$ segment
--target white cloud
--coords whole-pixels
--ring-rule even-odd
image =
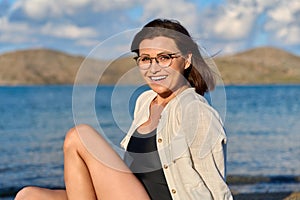
[[[29,25],[23,22],[14,23],[10,23],[7,17],[1,17],[0,20],[0,42],[7,43],[11,43],[15,44],[28,42],[31,41],[35,41],[35,39],[28,36],[30,33],[34,33],[34,30],[32,30]]]
[[[41,20],[47,18],[58,18],[66,16],[75,16],[81,13],[85,13],[90,14],[98,12],[104,12],[116,10],[121,9],[125,9],[131,7],[136,2],[132,1],[129,2],[125,0],[20,0],[14,4],[14,10],[21,9],[25,14],[25,15],[32,19]]]
[[[282,28],[277,31],[274,33],[273,38],[277,40],[277,42],[286,44],[287,45],[293,45],[300,44],[300,36],[299,38],[300,32],[300,27],[298,26],[291,26],[283,28]]]
[[[21,42],[27,42],[34,40],[28,38],[38,38],[41,36],[50,36],[59,38],[70,39],[82,39],[89,38],[97,36],[97,32],[93,28],[89,27],[81,27],[71,24],[62,24],[48,23],[39,27],[35,27],[25,22],[11,22],[5,17],[1,17],[0,22],[1,42],[10,42],[14,43]]]
[[[286,44],[291,45],[296,45],[294,44],[300,45],[300,27],[298,26],[292,26],[294,27],[290,27],[289,30],[289,34],[287,34],[287,36],[284,41],[285,41]]]
[[[272,7],[267,11],[267,15],[270,19],[264,25],[265,30],[273,41],[273,43],[283,46],[284,45],[291,45],[293,46],[300,45],[300,37],[299,39],[300,31],[300,23],[299,19],[300,15],[300,2],[297,0],[289,0],[291,1],[286,1],[278,3],[276,7]]]
[[[96,31],[89,27],[79,27],[75,25],[71,24],[55,24],[49,23],[47,24],[41,28],[41,32],[42,34],[47,35],[54,36],[59,38],[74,39],[86,38],[98,36]]]
[[[244,40],[251,37],[251,34],[253,34],[253,30],[256,26],[257,20],[262,11],[265,10],[266,2],[260,5],[257,1],[242,0],[237,1],[229,1],[228,3],[221,6],[217,9],[212,10],[215,14],[212,20],[211,27],[211,33],[208,33],[213,35],[219,39],[231,41]]]
[[[20,32],[24,31],[26,32],[30,30],[27,24],[22,22],[20,23],[10,23],[7,17],[6,18],[5,16],[0,18],[0,25],[1,23],[0,30],[2,32]]]
[[[19,13],[21,10],[24,14],[24,15],[32,19],[42,19],[46,17],[51,17],[55,16],[60,17],[61,15],[61,9],[59,9],[59,5],[56,4],[55,0],[50,1],[44,0],[18,0],[12,5],[11,10],[12,13]]]
[[[239,40],[249,37],[247,36],[251,33],[251,29],[255,20],[255,18],[251,12],[245,12],[244,13],[242,9],[236,12],[232,11],[226,11],[224,15],[225,16],[219,16],[219,17],[214,25],[213,23],[213,34],[220,39],[231,40]]]
[[[0,37],[1,42],[6,42],[8,43],[12,42],[13,43],[24,42],[29,39],[27,36],[27,35],[32,33],[35,31],[33,30],[28,25],[27,23],[21,22],[10,23],[7,17],[1,17],[0,20]]]
[[[26,43],[31,41],[31,42],[35,41],[34,39],[24,36],[23,35],[19,36],[16,34],[3,34],[1,35],[0,36],[0,42],[6,43],[7,42],[11,43],[12,44],[17,44]]]
[[[95,11],[100,12],[113,11],[115,10],[126,9],[130,8],[134,6],[138,3],[139,3],[139,0],[129,0],[131,1],[125,0],[91,0],[92,2],[93,7]],[[71,1],[73,0],[69,0]]]
[[[179,20],[189,31],[196,40],[201,40],[206,42],[210,45],[209,49],[223,49],[223,53],[238,51],[261,44],[268,45],[276,45],[283,46],[285,45],[300,46],[299,36],[300,28],[300,0],[294,0],[285,1],[277,0],[230,0],[226,1],[222,4],[210,4],[200,5],[199,1],[175,0],[156,0],[150,1],[132,0],[133,1],[124,0],[17,0],[9,8],[3,7],[5,13],[0,20],[0,42],[4,42],[13,44],[19,42],[36,40],[35,43],[51,43],[44,40],[48,37],[57,48],[65,48],[65,42],[77,49],[94,46],[96,41],[102,41],[111,35],[135,27],[140,26],[155,18],[170,18]],[[67,41],[62,43],[62,40]]]
[[[193,3],[187,1],[181,0],[156,0],[152,1],[147,1],[143,3],[144,12],[140,20],[144,22],[150,19],[161,17],[159,18],[165,18],[176,19],[180,21],[189,31],[195,31],[196,29],[198,14],[197,6]]]
[[[296,46],[297,43],[300,46],[299,32],[300,26],[299,16],[300,18],[300,1],[298,0],[283,1],[277,0],[267,0],[263,1],[255,0],[251,1],[247,0],[230,0],[221,6],[213,8],[203,13],[201,18],[211,19],[207,21],[202,21],[202,23],[206,32],[202,32],[205,39],[209,40],[212,45],[219,46],[224,45],[223,52],[234,52],[254,47],[260,44],[262,45],[277,46],[282,47],[291,45]]]
[[[82,39],[75,41],[75,44],[80,47],[81,46],[87,47],[89,48],[94,47],[99,44],[99,41],[98,40],[88,39]]]
[[[268,14],[271,18],[273,20],[277,22],[288,23],[292,21],[293,21],[293,14],[289,8],[284,6],[279,6],[281,7],[276,7],[276,8],[268,12]]]

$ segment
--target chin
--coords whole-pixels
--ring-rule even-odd
[[[168,88],[164,86],[157,84],[152,84],[154,83],[150,84],[149,83],[150,88],[155,92],[160,95],[164,95],[172,93],[172,91]]]

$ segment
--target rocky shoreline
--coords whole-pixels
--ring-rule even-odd
[[[237,200],[300,200],[300,192],[276,192],[272,193],[256,193],[238,194],[234,194],[234,199]]]

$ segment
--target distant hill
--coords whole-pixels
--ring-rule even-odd
[[[0,55],[0,85],[16,85],[49,84],[73,84],[75,79],[81,83],[94,83],[99,81],[102,84],[113,84],[121,80],[123,83],[132,84],[142,81],[137,70],[128,72],[136,65],[132,58],[122,57],[114,61],[96,60],[85,60],[85,57],[71,55],[61,52],[45,49],[35,49],[33,50],[25,50],[7,53]],[[267,47],[253,49],[244,52],[229,56],[217,57],[214,60],[217,65],[225,84],[259,84],[282,83],[300,83],[300,57],[294,55],[279,49]],[[84,61],[84,70],[79,68]],[[98,80],[102,72],[101,80]]]
[[[226,84],[271,84],[282,83],[287,84],[300,83],[300,57],[287,52],[280,49],[268,47],[263,47],[259,48],[253,49],[247,51],[230,56],[221,57],[214,59],[221,73],[223,79]]]
[[[25,50],[8,53],[0,55],[0,84],[3,85],[33,84],[58,84],[73,83],[76,72],[80,64],[83,60],[83,57],[73,56],[60,52],[44,49],[40,49],[36,50]]]

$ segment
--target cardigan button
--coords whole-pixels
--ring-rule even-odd
[[[166,164],[162,167],[164,167],[164,169],[168,169],[168,166]]]
[[[160,137],[158,140],[158,143],[162,143],[162,139]]]
[[[177,190],[173,189],[171,190],[173,194],[176,194],[176,191]]]

